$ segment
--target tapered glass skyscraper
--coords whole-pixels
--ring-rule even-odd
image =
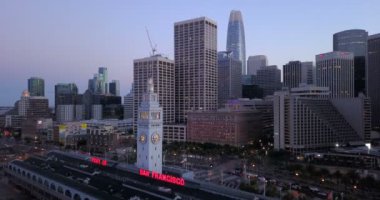
[[[243,75],[247,74],[246,64],[245,43],[245,38],[243,21],[241,12],[240,11],[232,10],[230,14],[227,36],[227,43],[226,50],[228,51],[232,51],[232,58],[237,59],[235,60],[240,60],[242,64],[242,73]]]

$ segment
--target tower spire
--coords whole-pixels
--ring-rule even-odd
[[[148,93],[153,93],[154,91],[153,77],[152,79],[151,76],[148,80],[148,88],[147,89]]]

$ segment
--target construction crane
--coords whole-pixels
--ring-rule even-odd
[[[154,56],[156,51],[157,51],[156,47],[158,46],[156,44],[153,46],[149,33],[148,28],[147,30],[147,26],[146,28],[145,26],[147,35],[150,45],[150,46],[152,50],[152,55],[150,56]]]

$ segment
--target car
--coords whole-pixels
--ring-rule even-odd
[[[309,190],[313,192],[319,192],[319,189],[317,187],[309,186]]]

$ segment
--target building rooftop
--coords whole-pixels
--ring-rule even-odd
[[[352,59],[354,58],[354,54],[351,52],[334,51],[333,52],[329,52],[316,55],[316,62],[325,60],[334,59]]]
[[[11,163],[31,171],[40,175],[56,181],[61,183],[67,186],[80,191],[96,198],[103,199],[119,199],[107,194],[108,193],[101,192],[95,188],[90,187],[83,184],[81,184],[75,181],[56,174],[54,173],[49,172],[49,170],[42,169],[38,167],[32,165],[26,162],[24,162],[19,160],[15,160],[11,162]]]
[[[202,21],[204,20],[209,22],[215,25],[217,25],[217,22],[207,17],[203,17],[205,16],[201,17],[200,17],[186,20],[177,22],[174,24],[175,26],[183,24],[191,23],[193,22]]]

